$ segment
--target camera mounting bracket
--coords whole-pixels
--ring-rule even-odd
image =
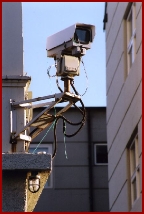
[[[11,136],[10,143],[14,144],[17,143],[17,140],[20,139],[30,142],[46,128],[52,124],[55,121],[56,117],[67,111],[72,105],[81,99],[82,98],[78,95],[69,92],[65,92],[37,98],[16,102],[15,101],[11,99],[10,101],[11,109],[10,117],[11,125],[10,123],[11,132]],[[21,129],[17,131],[16,128],[16,109],[19,108],[29,108],[27,109],[39,107],[45,107],[43,106],[47,106],[45,109],[36,116],[22,128]],[[55,104],[61,103],[63,102],[70,102],[58,112],[57,111],[56,115],[49,114],[49,111],[57,105]],[[34,105],[31,104],[34,102],[48,99],[52,99],[50,98],[54,98],[54,101],[42,103]],[[26,132],[30,127],[31,127],[35,128],[27,135],[25,134]]]

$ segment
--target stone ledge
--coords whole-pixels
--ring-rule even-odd
[[[2,78],[2,80],[6,80],[15,81],[27,81],[31,80],[31,77],[30,76],[16,75],[3,75]]]
[[[40,154],[22,153],[3,153],[2,156],[2,170],[37,170],[39,171],[44,170],[51,170],[52,165],[51,162],[52,162],[51,159],[52,159],[50,154]]]
[[[2,87],[25,87],[28,82],[29,85],[31,81],[31,77],[30,76],[14,75],[6,75],[2,76]]]

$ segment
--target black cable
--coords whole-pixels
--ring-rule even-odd
[[[81,121],[76,123],[72,122],[67,119],[62,115],[56,116],[56,118],[54,126],[54,151],[52,157],[53,158],[55,157],[57,149],[57,142],[56,131],[58,120],[61,119],[63,120],[63,134],[67,137],[72,137],[76,135],[81,129],[85,123],[85,121],[86,111],[83,103],[81,99],[79,100],[82,106],[82,110],[74,103],[73,102],[74,107],[78,109],[82,115],[83,117]],[[77,131],[72,134],[67,134],[65,133],[66,129],[66,123],[70,124],[71,125],[76,125],[74,126],[80,125],[80,126]],[[57,76],[56,75],[51,76],[50,74],[50,70],[52,66],[51,66],[47,69],[47,73],[49,77],[54,77],[56,76],[56,82],[57,86],[61,93],[62,92],[63,94],[63,90],[60,88]],[[79,94],[75,88],[73,83],[71,82],[74,80],[71,80],[70,83],[73,89],[77,96],[78,94],[79,96]],[[31,135],[35,133],[37,130],[38,132],[38,128],[35,128],[31,133]]]
[[[83,115],[83,111],[74,103],[73,102],[73,106],[79,110],[82,115]]]
[[[74,136],[80,131],[84,124],[84,120],[83,122],[82,120],[81,125],[77,131],[72,134],[69,134],[63,133],[66,137],[70,137],[69,138]]]
[[[86,113],[83,102],[82,101],[81,99],[80,101],[81,103],[83,108],[84,108],[83,114],[81,109],[80,113],[81,112],[83,116],[83,117],[81,121],[76,123],[74,123],[70,121],[67,119],[62,115],[57,116],[56,119],[54,127],[54,151],[52,157],[53,158],[55,157],[57,150],[57,144],[56,131],[58,120],[61,119],[63,120],[63,134],[67,137],[72,137],[76,135],[81,129],[85,123],[85,117]],[[65,129],[66,125],[65,122],[66,122],[71,125],[76,125],[74,126],[79,125],[80,125],[80,126],[77,131],[72,134],[69,134],[69,135],[65,133]],[[76,105],[75,106],[80,110]]]
[[[48,70],[47,68],[47,73],[49,77],[49,78],[57,76],[55,75],[50,75],[50,70],[52,66],[55,66],[53,65],[51,66],[49,66]]]
[[[75,88],[74,86],[74,82],[75,81],[71,80],[70,83],[73,89],[77,96],[78,94],[79,96],[79,94]]]
[[[49,67],[47,70],[47,73],[49,77],[49,78],[54,77],[56,77],[56,82],[58,89],[62,92],[64,91],[60,88],[57,76],[56,74],[54,75],[50,75],[50,70],[52,69],[50,68],[55,65],[50,66]],[[55,66],[55,68],[56,66],[56,64]]]
[[[81,62],[82,62],[85,73],[87,81],[87,86],[85,90],[85,92],[80,96],[84,96],[86,93],[88,89],[88,78],[86,70],[84,64],[83,60],[81,58]]]
[[[53,159],[55,157],[57,150],[57,142],[56,133],[56,129],[59,118],[57,118],[54,125],[54,151],[52,157]]]
[[[66,129],[66,123],[64,119],[63,121],[63,133],[65,133]]]
[[[70,125],[80,125],[79,129],[74,133],[69,135],[65,133],[63,133],[66,137],[72,137],[75,136],[81,129],[84,126],[85,123],[86,111],[85,111],[85,107],[83,112],[83,118],[82,118],[81,122],[78,123],[76,124],[71,122],[70,121],[68,122]],[[82,100],[81,100],[81,103],[83,106],[84,107]],[[67,120],[66,121],[67,122]],[[70,122],[70,123],[69,123]]]
[[[56,75],[56,83],[59,90],[63,93],[63,91],[59,85],[58,79]]]

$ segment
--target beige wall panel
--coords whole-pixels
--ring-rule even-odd
[[[110,204],[110,211],[113,212],[125,212],[123,211],[128,212],[129,210],[129,200],[130,195],[127,182],[126,182],[124,186],[123,186],[121,191],[119,195],[118,194],[118,198],[116,195],[116,202],[115,200],[113,204]],[[141,199],[141,195],[140,197],[134,204],[134,206],[133,206],[131,211],[134,212],[134,211],[136,212],[141,211],[141,203],[142,205]],[[124,174],[121,168],[121,173],[118,174]],[[120,185],[118,184],[117,184],[118,186]],[[110,192],[112,191],[110,190],[109,190]],[[123,204],[123,206],[120,205]],[[140,168],[141,170],[141,165]],[[142,177],[141,175],[140,178]],[[142,186],[140,187],[142,188]],[[142,189],[140,190],[142,191]],[[112,187],[111,188],[112,190]]]
[[[140,167],[140,191],[142,194],[142,154],[139,159]]]
[[[142,194],[140,197],[135,203],[131,210],[131,212],[142,212]]]
[[[119,64],[124,61],[123,56],[124,58],[123,52],[124,54],[124,39],[123,37],[124,33],[124,29],[122,25],[119,32],[119,33],[117,37],[115,45],[112,50],[110,59],[107,65],[106,81],[107,87],[107,93],[108,95],[108,90],[109,90],[113,80],[114,76],[117,71]],[[124,63],[123,66],[121,73],[123,73],[124,76]]]
[[[123,188],[115,202],[111,208],[111,210],[109,211],[114,212],[127,212],[129,211],[128,202],[128,194],[127,183],[125,183],[125,186],[124,184]]]
[[[114,78],[113,78],[111,86],[110,85],[109,91],[107,97],[107,121],[108,121],[115,105],[120,94],[124,83],[124,58],[122,58],[115,73]],[[115,91],[114,89],[115,87]]]
[[[109,155],[109,178],[110,178],[115,169],[115,168],[119,161],[122,153],[123,153],[130,138],[137,124],[141,117],[141,106],[139,105],[141,102],[141,98],[139,95],[140,93],[138,92],[142,89],[139,88],[139,90],[134,99],[131,105],[129,110],[126,115],[123,121],[123,123],[119,130],[111,148],[110,149],[108,145]],[[137,113],[137,114],[135,113],[136,111]],[[129,125],[130,124],[132,125]],[[141,143],[140,144],[141,146]]]
[[[139,119],[140,121],[142,111],[141,106],[141,101],[142,103],[141,96],[141,86],[140,86],[137,92],[129,109],[129,110],[125,116],[125,117],[123,121],[123,123],[119,130],[115,139],[120,139],[119,141],[121,140],[122,136],[120,136],[125,134],[125,138],[127,135],[127,137],[124,142],[123,142],[126,147],[126,143],[127,144],[130,137],[134,129],[138,123]],[[109,143],[108,146],[108,150],[110,150],[112,140],[107,142]],[[113,147],[115,142],[114,140]],[[114,130],[114,125],[113,128]],[[121,143],[120,145],[122,146]]]
[[[111,208],[114,203],[116,199],[119,195],[123,188],[123,187],[127,181],[127,167],[125,163],[127,162],[127,158],[126,153],[127,155],[126,151],[125,151],[122,156],[116,169],[115,172],[109,181],[109,196],[110,210]]]
[[[108,153],[109,157],[108,164],[109,193],[110,209],[111,212],[123,212],[129,211],[129,187],[127,181],[128,176],[127,167],[127,152],[126,147],[135,128],[138,124],[139,146],[140,173],[141,173],[142,161],[141,148],[142,150],[142,121],[141,117],[142,113],[142,47],[141,43],[142,37],[141,15],[142,13],[141,2],[136,3],[136,14],[137,18],[136,23],[136,57],[134,62],[130,70],[129,75],[125,79],[126,67],[126,50],[125,23],[124,16],[129,2],[119,2],[118,5],[115,3],[108,3],[108,22],[106,25],[106,68],[107,74],[106,72],[107,81],[106,79],[107,89],[107,131]],[[140,207],[142,202],[139,199],[135,204],[132,211],[140,211]]]
[[[136,2],[136,15],[137,17],[139,13],[142,8],[142,2]]]
[[[138,134],[139,148],[139,157],[141,155],[142,151],[142,118],[141,118],[138,125]]]
[[[111,4],[110,5],[108,1],[107,9],[108,17],[108,22],[106,24],[106,40],[109,34],[110,28],[111,30],[111,25],[113,21],[114,15],[116,11],[117,5],[118,7],[118,2],[114,2]]]
[[[141,65],[139,65],[140,59],[140,57],[137,57],[127,78],[125,84],[123,88],[120,96],[117,102],[113,111],[110,119],[108,123],[107,129],[108,145],[110,148],[110,145],[113,141],[126,113],[132,101],[133,97],[137,90],[141,80],[141,68],[140,70]],[[139,96],[141,100],[141,91],[139,95]],[[140,55],[140,50],[139,53]],[[135,72],[136,71],[138,72]],[[139,104],[140,106],[140,103]]]
[[[109,34],[107,39],[106,48],[106,65],[108,62],[111,54],[112,48],[113,50],[113,45],[115,45],[116,39],[119,33],[120,28],[123,22],[123,18],[127,4],[129,3],[126,2],[121,2],[123,3],[119,3],[114,17],[113,20]]]

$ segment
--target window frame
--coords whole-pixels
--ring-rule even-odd
[[[140,167],[139,158],[138,141],[138,134],[136,134],[131,143],[129,147],[129,153],[130,169],[130,181],[131,197],[131,205],[132,207],[140,196]]]
[[[131,67],[135,59],[136,53],[136,43],[135,45],[136,41],[135,42],[136,38],[136,10],[134,1],[131,5],[130,10],[129,8],[128,14],[126,18],[126,22],[127,36],[127,75],[129,74]],[[131,18],[131,23],[130,20],[130,16]]]
[[[96,151],[96,147],[99,146],[106,146],[107,148],[107,143],[95,143],[94,146],[94,165],[106,165],[107,167],[108,163],[109,162],[105,163],[97,163],[97,160],[96,155],[97,155]]]
[[[48,152],[47,153],[52,155],[52,144],[40,144],[39,146],[37,145],[39,144],[30,144],[30,148],[29,146],[30,149],[34,149],[38,146],[38,147],[37,149],[42,148],[48,148]],[[53,188],[53,170],[51,170],[51,172],[45,185],[44,189],[48,189]]]

